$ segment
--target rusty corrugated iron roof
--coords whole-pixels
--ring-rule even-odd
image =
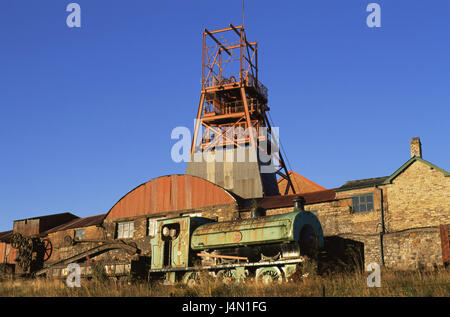
[[[14,220],[14,222],[19,221],[29,220],[40,219],[40,220],[47,219],[60,218],[67,217],[78,218],[78,216],[74,215],[73,214],[68,212],[64,212],[64,213],[51,214],[47,215],[33,217],[31,218],[27,218]]]
[[[176,211],[185,211],[210,206],[236,203],[237,199],[232,193],[221,187],[211,182],[196,176],[181,174],[177,174],[159,177],[151,180],[139,186],[132,190],[120,199],[110,210],[106,216],[107,219],[114,219],[130,217],[141,215],[148,215]]]
[[[92,226],[100,225],[103,221],[104,217],[105,219],[106,214],[99,214],[101,215],[90,216],[88,217],[75,219],[69,222],[56,227],[46,231],[41,234],[46,235],[48,235],[47,234],[70,229],[81,228]]]
[[[0,232],[0,242],[7,242],[7,243],[9,242],[12,235],[13,234],[13,230],[8,230],[10,231]]]
[[[335,200],[335,189],[329,189],[325,190],[307,193],[290,195],[270,196],[265,197],[257,200],[259,207],[266,209],[272,209],[289,207],[293,207],[293,199],[300,196],[304,197],[306,205],[330,201]],[[249,210],[251,205],[252,200],[247,200],[241,210]]]
[[[24,219],[18,220],[13,221],[13,231],[21,234],[25,236],[31,236],[38,235],[44,232],[53,228],[69,222],[75,219],[78,219],[79,217],[70,213],[67,212],[63,213],[53,214]]]

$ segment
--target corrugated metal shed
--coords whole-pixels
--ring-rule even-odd
[[[28,236],[36,235],[50,229],[78,218],[78,217],[70,213],[59,213],[61,214],[46,215],[37,217],[18,220],[15,220],[13,226],[13,231],[20,233],[23,235]]]
[[[11,229],[10,231],[0,232],[0,263],[8,263],[13,264],[16,257],[16,249],[13,249],[9,243],[13,232]]]
[[[69,222],[51,229],[46,231],[41,234],[43,235],[47,235],[47,234],[70,229],[81,228],[92,226],[100,225],[103,221],[104,217],[105,219],[106,214],[99,214],[101,215],[90,216],[88,217],[75,219]]]
[[[153,179],[135,188],[119,200],[111,209],[106,216],[106,219],[113,219],[161,213],[175,211],[179,211],[195,209],[209,206],[236,203],[236,200],[231,193],[219,186],[199,177],[188,175],[169,175]]]

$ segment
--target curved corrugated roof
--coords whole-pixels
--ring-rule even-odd
[[[124,196],[110,209],[105,218],[108,219],[113,219],[170,212],[197,209],[210,206],[236,203],[236,198],[232,193],[217,185],[202,178],[190,175],[182,174],[175,174],[155,178],[133,189]]]

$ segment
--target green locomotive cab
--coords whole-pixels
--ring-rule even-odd
[[[214,221],[210,219],[199,217],[179,217],[175,218],[165,219],[158,220],[156,235],[151,240],[151,248],[152,252],[151,269],[154,270],[160,270],[170,268],[185,268],[192,264],[190,261],[190,238],[192,231],[200,225]]]

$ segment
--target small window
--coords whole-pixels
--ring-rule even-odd
[[[373,211],[374,209],[373,198],[373,194],[366,194],[364,195],[355,196],[352,198],[353,202],[353,211],[354,213],[361,212]]]
[[[74,231],[74,238],[78,240],[82,240],[84,239],[85,229],[77,229],[75,230]]]
[[[149,236],[155,236],[157,232],[158,227],[157,226],[157,221],[165,218],[163,217],[159,217],[161,218],[150,218],[148,219],[147,234]]]
[[[125,238],[132,238],[134,235],[134,222],[122,222],[117,224],[117,237],[118,239]]]

